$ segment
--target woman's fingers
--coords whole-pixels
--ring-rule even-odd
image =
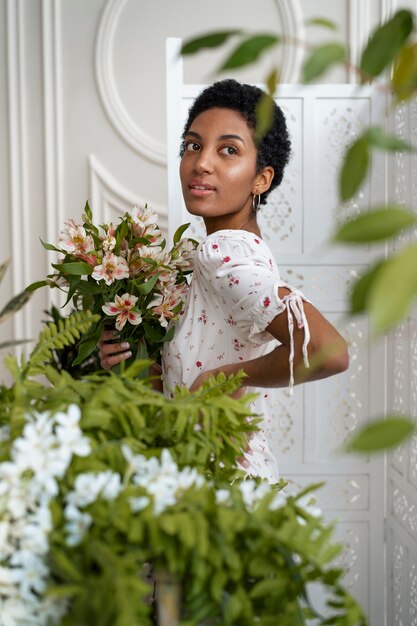
[[[100,364],[102,368],[108,370],[122,361],[130,358],[132,355],[129,342],[123,341],[114,343],[116,332],[112,330],[107,330],[103,332],[99,341],[99,352]]]

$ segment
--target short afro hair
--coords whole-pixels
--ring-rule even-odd
[[[265,92],[259,88],[248,84],[243,84],[233,79],[226,79],[217,82],[203,90],[194,101],[189,110],[182,137],[184,139],[192,124],[198,115],[213,108],[223,108],[235,110],[244,118],[251,130],[255,131],[256,125],[256,110],[258,102]],[[265,204],[268,194],[281,183],[285,167],[289,160],[291,145],[284,114],[274,100],[272,125],[257,145],[257,173],[267,166],[272,166],[274,170],[274,175],[269,189],[261,195],[261,203]],[[184,154],[182,148],[180,154]]]

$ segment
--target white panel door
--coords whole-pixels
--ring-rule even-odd
[[[275,390],[270,394],[275,421],[269,437],[283,476],[297,487],[324,480],[327,484],[316,496],[328,519],[338,519],[336,535],[346,546],[341,562],[348,567],[346,584],[363,605],[373,626],[384,624],[384,462],[382,458],[357,458],[343,453],[341,449],[350,435],[371,416],[382,415],[384,411],[385,383],[385,343],[370,346],[368,321],[362,318],[343,322],[347,310],[346,295],[354,275],[367,267],[374,255],[371,249],[352,250],[345,247],[330,247],[327,241],[338,220],[384,199],[386,167],[383,160],[375,160],[370,183],[360,190],[356,198],[340,209],[337,200],[336,175],[345,146],[358,135],[362,127],[374,123],[381,117],[384,102],[374,91],[357,89],[350,85],[308,86],[280,85],[277,99],[287,118],[293,146],[293,154],[281,187],[273,192],[266,207],[262,207],[259,220],[262,234],[274,253],[284,279],[303,290],[315,304],[346,336],[350,344],[351,365],[348,371],[340,376],[297,387],[292,397],[284,390]],[[167,50],[169,221],[169,229],[172,233],[180,223],[191,221],[191,232],[197,239],[205,235],[202,219],[189,216],[182,201],[178,173],[178,151],[182,129],[189,106],[203,86],[182,84],[181,63],[175,53],[179,40],[169,40]]]

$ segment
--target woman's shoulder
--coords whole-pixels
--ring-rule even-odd
[[[257,235],[249,231],[233,229],[227,230],[219,230],[209,235],[200,243],[199,252],[206,256],[215,258],[232,253],[237,256],[264,257],[271,257],[271,253],[267,244]]]

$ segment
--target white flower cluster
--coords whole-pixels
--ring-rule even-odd
[[[148,459],[142,455],[134,455],[128,446],[122,446],[122,450],[132,473],[132,483],[144,487],[153,500],[154,514],[159,515],[169,506],[174,505],[183,492],[193,487],[199,488],[205,484],[204,478],[194,468],[186,467],[180,471],[167,449],[163,449],[160,460],[154,457]],[[146,496],[135,498],[130,498],[130,505],[134,513],[144,509],[151,500]]]
[[[67,521],[65,528],[67,532],[67,544],[71,546],[79,545],[92,522],[92,516],[88,513],[83,513],[80,509],[89,505],[101,497],[106,500],[110,501],[116,499],[122,489],[122,485],[120,475],[109,470],[98,473],[89,473],[79,474],[75,481],[74,490],[69,493],[66,498],[66,504],[64,514]]]
[[[266,481],[261,482],[259,483],[252,479],[246,479],[239,483],[238,487],[241,493],[244,504],[248,510],[253,510],[266,495],[270,493],[271,489],[271,485]],[[287,502],[285,495],[281,492],[277,492],[269,504],[269,510],[275,510],[285,505]],[[216,503],[221,504],[230,502],[230,493],[228,489],[220,489],[216,491]]]
[[[11,460],[0,464],[0,626],[43,626],[51,622],[58,623],[66,610],[66,600],[43,598],[49,574],[46,558],[49,549],[48,534],[53,526],[49,505],[51,500],[58,492],[58,480],[64,476],[74,454],[84,456],[90,453],[89,440],[83,436],[79,427],[80,409],[73,404],[67,411],[54,414],[44,413],[34,413],[28,417],[21,437],[14,441],[11,448]]]

